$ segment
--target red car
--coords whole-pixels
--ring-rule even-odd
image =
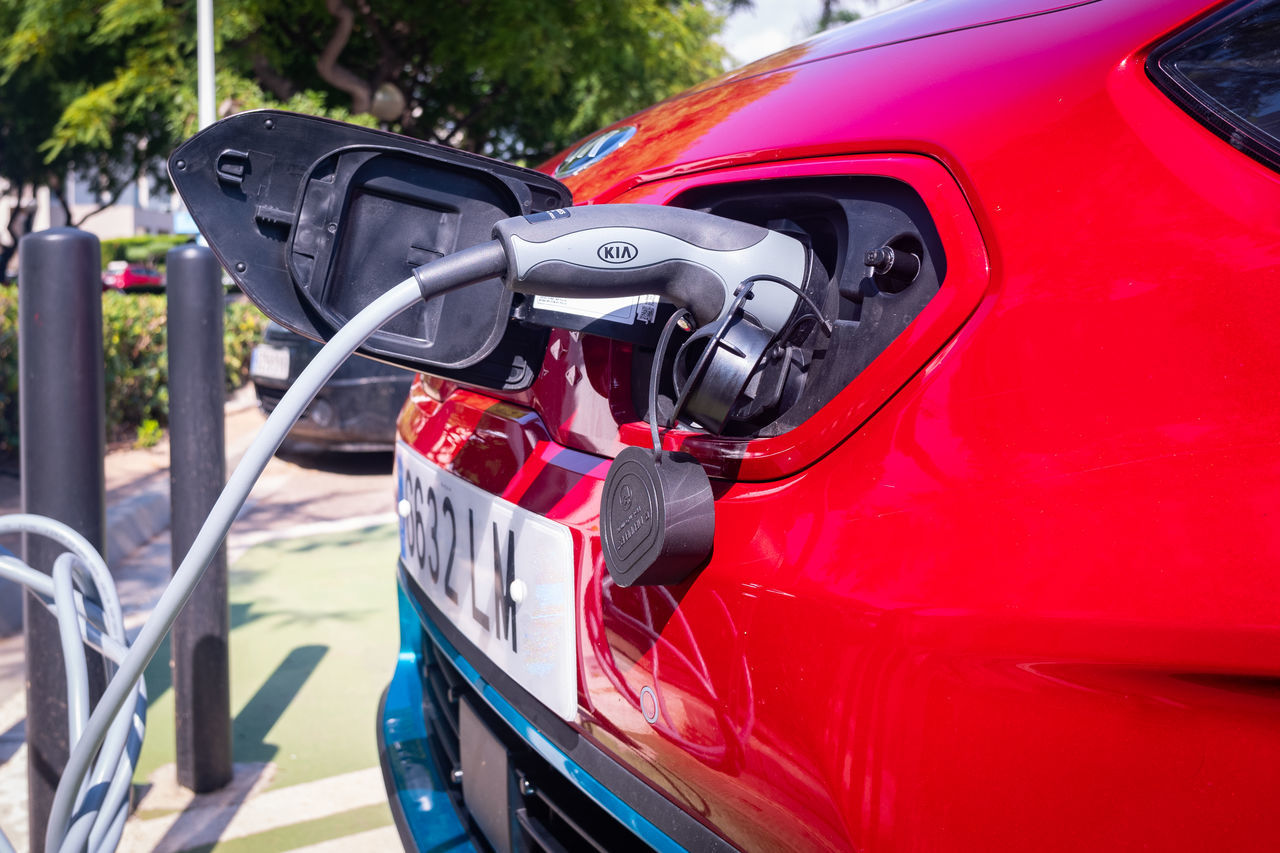
[[[103,274],[103,289],[134,290],[159,290],[163,288],[164,278],[160,271],[138,264],[131,264],[124,261],[112,261],[107,264]]]
[[[644,525],[644,491],[605,486],[619,454],[651,444],[649,418],[664,420],[685,393],[656,332],[670,312],[646,298],[578,302],[541,296],[512,300],[507,335],[528,335],[502,371],[433,369],[416,382],[399,420],[401,649],[378,727],[389,794],[410,849],[1169,850],[1273,850],[1280,835],[1280,103],[1280,2],[960,0],[915,4],[827,33],[628,118],[544,166],[564,184],[484,166],[486,193],[516,186],[505,214],[621,202],[689,208],[763,226],[801,240],[821,266],[823,288],[806,292],[823,321],[781,342],[717,420],[686,418],[661,441],[692,456],[709,477],[715,524],[709,557],[676,582],[622,584],[605,561],[602,526],[616,552]],[[304,188],[238,185],[264,239],[214,242],[228,267],[255,252],[290,271],[295,326],[338,325],[354,293],[323,270],[355,269],[381,253],[345,251],[322,230],[343,210],[390,246],[395,227],[406,232],[384,279],[458,247],[382,211],[392,193],[420,199],[421,223],[449,208],[396,172],[334,143]],[[218,204],[270,138],[175,154],[178,169],[220,175],[205,197]],[[393,355],[448,331],[426,309],[370,350]],[[621,262],[636,249],[615,241],[599,248],[602,261]],[[364,169],[363,190],[343,195],[342,182]]]

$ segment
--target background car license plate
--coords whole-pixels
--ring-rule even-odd
[[[575,719],[577,711],[573,544],[569,529],[503,500],[431,464],[402,442],[396,443],[398,494],[401,504],[401,557],[410,575],[450,622],[513,680],[565,720]]]
[[[258,345],[251,352],[250,372],[251,376],[259,376],[265,378],[279,380],[285,380],[289,379],[290,362],[289,349],[267,345]]]

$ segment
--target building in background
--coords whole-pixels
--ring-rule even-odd
[[[167,181],[158,181],[146,176],[130,184],[112,204],[102,207],[105,201],[89,180],[73,175],[68,180],[70,188],[67,200],[71,215],[47,187],[38,188],[33,198],[15,199],[13,192],[0,181],[0,232],[8,230],[11,216],[24,216],[30,212],[34,213],[28,233],[65,225],[70,222],[102,239],[107,239],[140,235],[174,233],[175,208],[179,207]],[[16,271],[17,259],[16,253],[10,265],[10,271]],[[20,207],[14,201],[23,201]]]
[[[82,222],[79,227],[94,233],[101,239],[149,234],[173,233],[174,201],[168,181],[158,181],[146,176],[127,186],[114,203],[94,213],[107,199],[100,198],[90,182],[77,176],[73,180],[69,201],[72,221]],[[53,208],[62,214],[61,206],[54,200]]]

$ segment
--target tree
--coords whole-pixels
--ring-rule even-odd
[[[37,187],[48,187],[70,216],[65,178],[72,173],[90,178],[108,205],[146,170],[158,173],[161,163],[158,154],[173,146],[187,126],[182,117],[192,99],[182,97],[182,86],[175,87],[187,53],[179,40],[166,40],[176,22],[158,1],[116,0],[99,9],[75,0],[0,0],[0,155],[0,176],[15,195],[8,243],[0,246],[0,269],[5,269],[21,234],[30,227],[29,203]]]
[[[842,8],[841,0],[822,0],[821,12],[814,28],[814,33],[823,32],[831,28],[859,20],[861,15],[857,12]]]
[[[255,11],[262,17],[252,36],[237,44],[240,66],[253,69],[259,82],[280,98],[302,88],[325,92],[330,107],[342,101],[356,114],[380,105],[391,110],[382,114],[392,129],[474,151],[533,162],[545,158],[583,134],[708,77],[719,70],[725,54],[711,40],[723,23],[719,15],[702,3],[674,0],[432,0],[425,2],[389,0],[260,0]]]
[[[720,71],[724,52],[710,40],[723,21],[713,8],[688,0],[216,0],[219,113],[270,105],[373,124],[375,106],[389,129],[501,157],[536,163],[585,133]],[[72,172],[91,179],[108,203],[145,171],[161,175],[165,155],[195,130],[195,0],[0,0],[0,181],[16,191],[18,202],[7,242],[0,242],[0,271],[6,267],[18,237],[31,223],[21,206],[45,185],[66,205],[65,177]],[[720,8],[734,8],[745,0],[727,0]]]

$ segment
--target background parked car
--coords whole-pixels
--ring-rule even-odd
[[[289,444],[295,449],[312,446],[344,451],[386,451],[394,448],[396,419],[413,380],[413,374],[409,371],[364,357],[352,357],[340,368],[313,401],[289,434]],[[260,409],[269,415],[292,382],[320,349],[320,345],[277,324],[271,322],[264,331],[263,340],[251,353],[250,372]]]
[[[109,289],[128,290],[140,292],[157,291],[163,289],[165,281],[164,275],[156,269],[140,264],[135,264],[124,261],[112,261],[107,264],[102,276],[104,290]]]

